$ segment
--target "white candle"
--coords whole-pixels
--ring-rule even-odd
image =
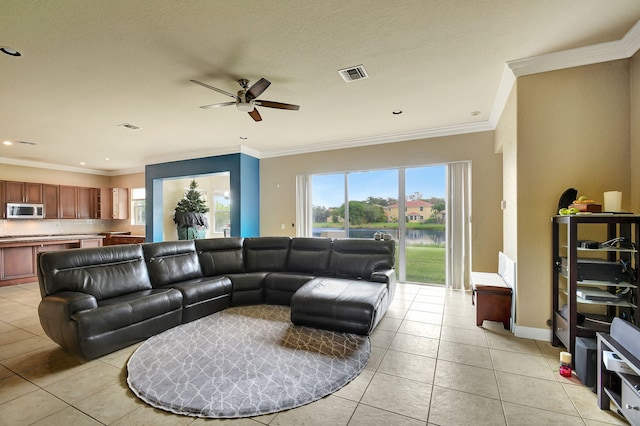
[[[560,352],[560,363],[563,364],[571,364],[572,360],[572,354],[569,352]]]

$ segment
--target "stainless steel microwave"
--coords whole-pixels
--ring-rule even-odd
[[[7,219],[44,219],[44,204],[13,203],[7,203],[7,207],[6,216]]]

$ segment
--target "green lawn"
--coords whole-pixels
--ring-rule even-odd
[[[445,248],[432,246],[407,246],[406,251],[406,261],[407,265],[406,280],[416,282],[426,283],[445,284]],[[396,271],[398,268],[397,259],[396,261]]]

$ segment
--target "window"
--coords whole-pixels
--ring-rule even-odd
[[[146,197],[145,188],[131,188],[131,225],[145,225],[145,205]]]
[[[219,233],[223,233],[227,236],[230,230],[230,198],[229,191],[214,191],[214,232]]]

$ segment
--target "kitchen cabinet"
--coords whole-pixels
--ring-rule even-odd
[[[104,219],[129,219],[129,192],[128,188],[101,188],[99,200],[100,212],[99,218]]]
[[[24,247],[8,247],[0,250],[0,281],[17,280],[33,277],[36,275],[36,267],[34,249],[30,246]]]
[[[59,215],[59,208],[58,195],[59,189],[57,185],[44,184],[43,187],[44,211],[45,212],[44,217],[46,219],[57,219]]]
[[[65,186],[61,185],[59,188],[59,218],[64,219],[76,219],[77,215],[77,204],[78,194],[77,187],[73,186]]]
[[[95,209],[95,201],[94,201],[96,193],[94,188],[82,187],[77,187],[77,213],[76,217],[79,219],[91,219],[96,218]]]
[[[21,237],[6,237],[0,238],[0,286],[10,285],[37,281],[37,255],[42,252],[63,250],[84,247],[100,247],[104,237],[94,234],[72,235]]]
[[[595,338],[597,332],[608,333],[613,317],[620,317],[636,324],[639,318],[636,313],[637,307],[638,277],[633,273],[640,263],[637,245],[640,238],[640,215],[586,214],[584,215],[556,216],[552,218],[553,262],[552,292],[553,302],[552,323],[553,329],[552,342],[554,346],[564,345],[575,359],[575,337]],[[606,235],[607,242],[614,242],[610,245],[578,239],[579,233],[590,235]]]
[[[5,181],[5,202],[10,203],[43,203],[43,185],[39,183],[18,182],[12,181]]]

